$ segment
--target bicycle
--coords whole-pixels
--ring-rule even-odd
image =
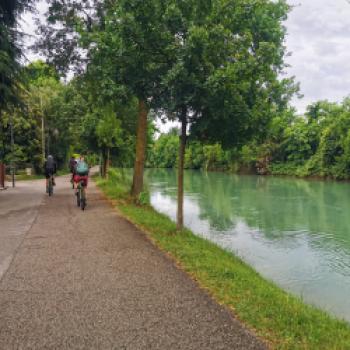
[[[71,177],[70,182],[72,186],[72,189],[74,189],[74,174],[72,173]]]
[[[52,173],[48,179],[47,188],[47,192],[49,196],[52,196],[53,194],[53,176]]]
[[[81,210],[85,210],[86,206],[86,199],[85,184],[84,180],[80,180],[77,186],[78,191],[77,192],[77,206],[81,208]]]

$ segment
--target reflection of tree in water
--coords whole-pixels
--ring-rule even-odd
[[[230,198],[225,196],[225,186],[230,186],[231,188],[233,184],[229,181],[225,183],[216,181],[212,178],[216,174],[197,171],[186,171],[184,181],[184,190],[187,197],[191,196],[192,193],[197,195],[191,199],[196,202],[200,210],[200,219],[207,219],[212,227],[219,230],[225,230],[231,227],[233,223],[231,218],[230,205],[224,202],[229,202]],[[165,193],[175,200],[176,198],[176,191],[168,191],[167,188],[175,188],[177,184],[176,171],[164,169],[152,169],[147,171],[147,178]],[[185,207],[185,216],[191,214],[186,212],[186,205]]]
[[[203,173],[200,184],[197,185],[201,187],[200,194],[201,192],[198,202],[200,209],[200,219],[206,219],[214,229],[222,231],[227,230],[233,226],[235,217],[234,218],[231,197],[234,190],[235,181],[224,181],[220,177],[214,176],[217,174],[209,173]],[[194,175],[196,177],[200,177],[195,175]]]
[[[197,202],[200,212],[200,219],[207,220],[213,229],[222,231],[232,228],[239,219],[244,220],[248,226],[259,229],[265,238],[272,240],[284,238],[290,240],[302,234],[309,234],[309,244],[320,247],[341,247],[350,253],[350,216],[346,215],[350,212],[350,186],[344,183],[313,181],[296,179],[250,176],[238,176],[221,173],[208,173],[197,171],[185,171],[185,195],[197,194],[191,198]],[[152,182],[165,182],[164,187],[176,188],[176,172],[172,170],[157,169],[152,171]],[[171,190],[170,196],[176,199],[176,192]],[[184,215],[191,215],[191,213],[186,213],[186,206]]]
[[[175,171],[171,169],[158,168],[156,169],[147,169],[145,173],[145,182],[148,186],[149,183],[154,184],[158,187],[164,190],[168,188],[172,188],[176,187],[177,183],[176,171]],[[176,197],[176,191],[171,191],[169,194],[167,190],[167,194],[168,194],[172,197]]]
[[[340,183],[330,183],[302,180],[279,178],[263,178],[263,180],[256,179],[254,188],[253,177],[250,181],[241,177],[239,185],[240,191],[235,214],[243,218],[249,226],[260,228],[268,239],[282,238],[288,231],[288,236],[298,235],[302,233],[309,233],[310,242],[322,246],[339,242],[342,247],[350,250],[350,237],[348,230],[350,219],[347,214],[350,208],[349,200],[350,196],[350,187]]]

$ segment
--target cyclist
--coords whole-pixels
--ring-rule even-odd
[[[71,180],[71,181],[74,187],[74,181],[75,169],[78,161],[75,155],[73,154],[70,159],[69,164],[69,168],[71,175],[72,173]]]
[[[83,155],[81,155],[75,167],[74,180],[75,184],[77,185],[80,183],[79,182],[83,181],[83,186],[85,187],[85,191],[86,190],[88,183],[88,179],[89,167]],[[78,191],[77,186],[74,188],[76,189],[75,193],[77,196]]]
[[[51,175],[52,177],[54,187],[55,185],[54,174],[56,174],[57,170],[57,165],[52,155],[48,155],[47,159],[44,164],[44,171],[46,179],[46,187],[48,190],[48,182]]]

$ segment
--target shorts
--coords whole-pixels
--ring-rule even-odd
[[[74,178],[73,178],[75,183],[79,183],[81,181],[85,182],[83,184],[84,187],[87,187],[88,183],[88,175],[80,176],[82,175],[74,174]]]
[[[54,171],[49,169],[46,169],[45,171],[45,175],[46,179],[48,179],[52,176],[54,175]]]

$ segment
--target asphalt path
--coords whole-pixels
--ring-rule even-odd
[[[204,291],[148,240],[145,234],[121,217],[104,198],[94,184],[90,183],[88,193],[88,206],[84,212],[77,208],[68,177],[57,178],[54,196],[49,197],[43,193],[44,181],[37,181],[18,183],[18,188],[0,192],[0,349],[202,349],[265,349],[265,345],[250,332],[225,308],[219,305]]]
[[[38,213],[40,205],[44,197],[44,186],[42,181],[23,181],[17,183],[15,188],[10,187],[6,190],[1,190],[0,193],[0,279],[8,268],[16,251],[23,240],[25,235],[29,230],[33,223]]]

